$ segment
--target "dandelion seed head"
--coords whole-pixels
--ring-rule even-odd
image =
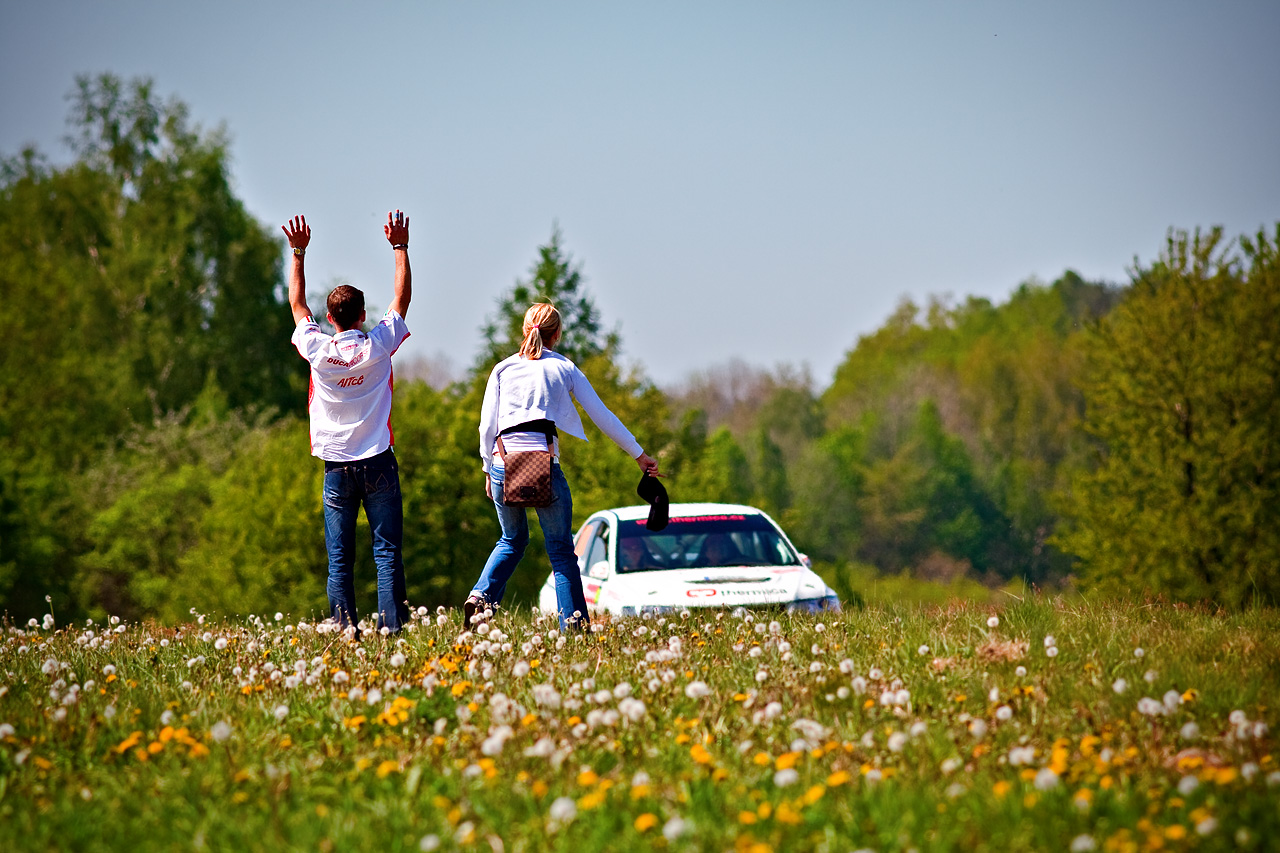
[[[228,740],[232,733],[232,727],[228,722],[220,720],[211,727],[210,732],[211,736],[215,742],[222,743]]]
[[[987,620],[987,624],[989,628],[996,628],[1000,623],[999,617],[995,615],[991,615]]]
[[[1096,842],[1092,836],[1087,834],[1082,834],[1074,837],[1070,843],[1069,847],[1070,853],[1088,853],[1095,850],[1097,846]]]
[[[1144,649],[1140,647],[1134,649],[1133,653],[1134,657],[1140,659],[1144,657],[1145,653]]]
[[[999,720],[1006,721],[1012,718],[1013,714],[1012,708],[1007,705],[1000,705],[996,710],[995,716]]]

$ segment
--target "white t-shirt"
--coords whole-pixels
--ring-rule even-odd
[[[312,454],[326,461],[355,461],[382,453],[394,443],[390,422],[393,382],[391,357],[410,334],[403,318],[393,310],[389,310],[367,335],[355,328],[332,336],[325,334],[311,317],[303,318],[297,326],[291,340],[299,353],[311,365],[308,403]]]

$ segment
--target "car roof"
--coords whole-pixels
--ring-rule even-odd
[[[733,514],[746,515],[744,514],[764,515],[762,511],[754,507],[743,505],[719,503],[672,503],[669,508],[669,516],[674,517]],[[606,511],[614,514],[621,522],[647,518],[650,510],[649,504],[634,506],[613,508]]]

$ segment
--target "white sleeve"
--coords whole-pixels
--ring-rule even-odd
[[[404,320],[398,312],[389,309],[380,321],[370,330],[369,337],[380,344],[389,355],[394,355],[402,343],[409,337],[410,333]]]
[[[595,425],[633,459],[639,457],[643,452],[642,448],[618,418],[602,402],[587,378],[575,364],[573,370],[573,385],[571,392]]]
[[[488,379],[483,400],[481,414],[479,430],[480,436],[480,454],[482,458],[482,466],[485,472],[489,472],[494,444],[498,433],[498,369],[496,365]]]
[[[323,349],[330,339],[329,335],[325,334],[311,315],[301,319],[296,326],[291,341],[299,353],[301,357],[310,363],[316,355]]]

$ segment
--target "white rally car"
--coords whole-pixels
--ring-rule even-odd
[[[670,522],[664,530],[655,533],[646,528],[648,505],[602,510],[589,517],[574,538],[588,609],[625,617],[702,607],[748,608],[795,612],[812,612],[841,609],[838,597],[811,568],[808,558],[797,551],[774,521],[761,510],[743,505],[701,503],[670,505]],[[540,589],[539,609],[549,612],[557,612],[553,574]]]

